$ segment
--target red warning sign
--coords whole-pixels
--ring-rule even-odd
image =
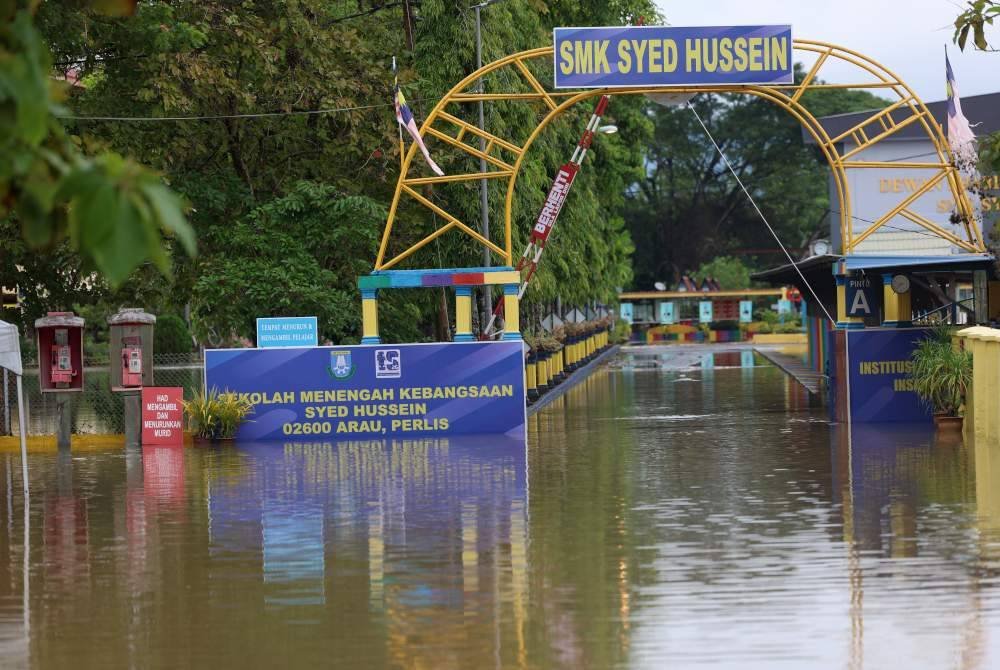
[[[183,408],[182,404],[183,392],[182,387],[143,387],[141,399],[142,407],[142,445],[172,445],[181,446],[183,442]]]

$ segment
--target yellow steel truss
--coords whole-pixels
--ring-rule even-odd
[[[512,206],[516,183],[524,157],[541,132],[558,116],[577,103],[606,93],[617,96],[665,92],[682,93],[745,93],[774,102],[799,121],[816,142],[830,166],[838,199],[841,234],[846,255],[852,253],[857,246],[898,214],[968,252],[985,252],[984,242],[974,220],[973,209],[951,157],[942,129],[913,90],[891,71],[860,53],[824,42],[794,40],[794,50],[818,55],[814,64],[800,84],[707,86],[656,88],[623,88],[576,91],[548,90],[527,66],[530,61],[552,60],[553,48],[545,47],[513,54],[487,65],[458,82],[434,107],[419,129],[424,137],[433,137],[471,157],[484,159],[491,167],[487,171],[440,176],[411,176],[417,146],[411,145],[404,158],[375,264],[375,270],[389,269],[447,231],[457,228],[495,253],[505,265],[512,265]],[[506,181],[502,248],[420,193],[418,188],[430,184],[477,181],[484,178]],[[900,203],[877,219],[861,232],[855,235],[847,170],[891,167],[898,170],[936,170],[931,177]],[[862,122],[832,138],[801,100],[806,90],[831,88],[876,89],[878,93],[894,95],[896,99],[885,108],[874,112]],[[481,101],[515,101],[544,106],[545,114],[522,143],[496,136],[445,110],[450,106]],[[925,162],[888,162],[849,159],[912,124],[917,124],[933,146],[934,158]],[[444,226],[393,256],[385,257],[401,200],[404,194],[444,219]],[[910,210],[908,206],[943,180],[948,184],[966,235],[962,238]],[[851,64],[874,79],[866,82],[841,84],[815,83],[819,71],[832,59]],[[532,92],[475,93],[475,84],[482,76],[508,68],[509,77],[525,82]],[[480,137],[486,142],[484,150],[478,148]],[[476,147],[465,140],[474,137]]]

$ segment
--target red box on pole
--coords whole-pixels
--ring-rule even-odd
[[[141,396],[142,410],[142,445],[164,445],[179,446],[183,445],[183,407],[182,403],[183,391],[182,387],[143,387]]]

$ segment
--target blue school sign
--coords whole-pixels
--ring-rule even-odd
[[[913,384],[909,376],[912,371],[911,355],[918,342],[927,337],[928,329],[871,329],[846,331],[851,421],[860,423],[873,422],[925,422],[931,420],[931,413],[913,389]]]
[[[753,26],[685,27],[641,26],[577,28],[555,28],[554,33],[555,88],[594,88],[650,86],[761,84],[793,84],[793,45],[790,25]]]
[[[523,343],[508,342],[258,349],[206,350],[205,366],[206,388],[237,393],[254,404],[254,414],[240,427],[237,438],[249,440],[299,439],[303,436],[344,439],[384,436],[442,436],[462,434],[520,434],[524,431],[525,409]]]

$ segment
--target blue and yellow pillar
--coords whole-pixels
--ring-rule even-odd
[[[848,311],[846,291],[848,276],[839,274],[835,276],[836,280],[837,321],[836,326],[839,329],[859,329],[864,328],[864,320],[860,317],[854,317],[848,316]]]
[[[892,286],[893,274],[886,273],[882,275],[883,285],[883,327],[912,327],[912,314],[910,292],[896,293]]]
[[[378,291],[375,289],[362,289],[362,317],[363,321],[362,344],[380,344],[378,321]]]
[[[455,288],[456,298],[456,329],[454,339],[455,342],[469,342],[475,339],[472,333],[472,286],[458,286]]]
[[[503,340],[522,340],[519,325],[519,300],[518,298],[519,284],[504,284],[504,327]]]

